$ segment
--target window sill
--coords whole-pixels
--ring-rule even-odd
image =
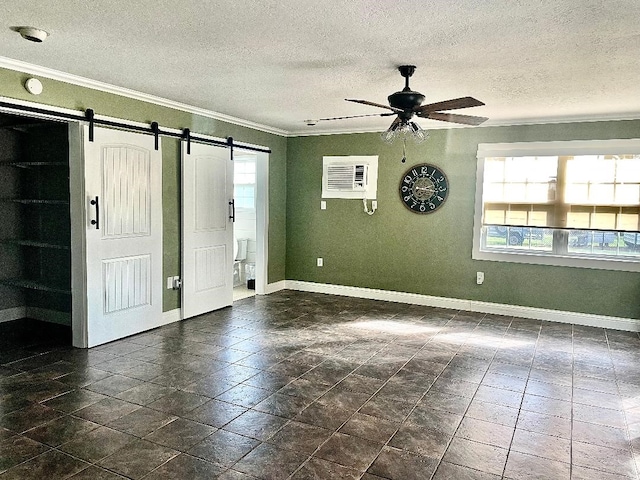
[[[620,271],[640,272],[640,257],[636,259],[627,257],[626,258],[596,257],[581,255],[579,256],[551,254],[547,252],[500,251],[485,251],[474,248],[472,255],[472,260],[490,261],[539,265],[568,267]]]

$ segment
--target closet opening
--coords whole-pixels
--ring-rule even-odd
[[[71,319],[71,229],[70,225],[68,124],[8,114],[0,112],[0,266],[0,363],[8,363],[37,351],[45,351],[50,347],[71,345],[72,338]]]

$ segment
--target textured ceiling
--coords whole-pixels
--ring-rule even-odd
[[[490,117],[488,125],[607,118],[640,118],[640,2],[636,0],[513,0],[509,1],[481,0],[322,0],[271,1],[59,0],[52,2],[22,0],[3,3],[0,55],[198,107],[292,133],[385,130],[390,118],[369,118],[319,123],[314,127],[305,126],[306,119],[381,112],[377,108],[344,102],[347,97],[386,103],[386,97],[404,86],[396,66],[411,63],[418,67],[410,86],[427,96],[426,103],[471,95],[487,105],[457,112]],[[32,24],[51,33],[43,45],[24,41],[10,27]],[[419,120],[425,128],[445,125],[440,122]]]

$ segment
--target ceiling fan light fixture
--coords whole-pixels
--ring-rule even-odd
[[[381,138],[386,144],[391,144],[398,138],[402,138],[406,140],[408,138],[412,139],[415,143],[423,143],[428,137],[428,132],[422,129],[417,123],[410,121],[406,121],[398,123],[394,122],[388,129],[381,133]]]
[[[400,124],[394,122],[389,128],[381,133],[381,138],[384,142],[391,145],[398,136],[398,130],[400,126]]]
[[[428,137],[428,132],[420,127],[421,126],[414,122],[408,122],[411,129],[411,137],[414,142],[418,144],[424,142]]]

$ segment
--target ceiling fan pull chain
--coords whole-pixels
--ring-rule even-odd
[[[404,137],[403,140],[403,155],[401,161],[403,163],[407,162],[406,161],[406,137]]]

